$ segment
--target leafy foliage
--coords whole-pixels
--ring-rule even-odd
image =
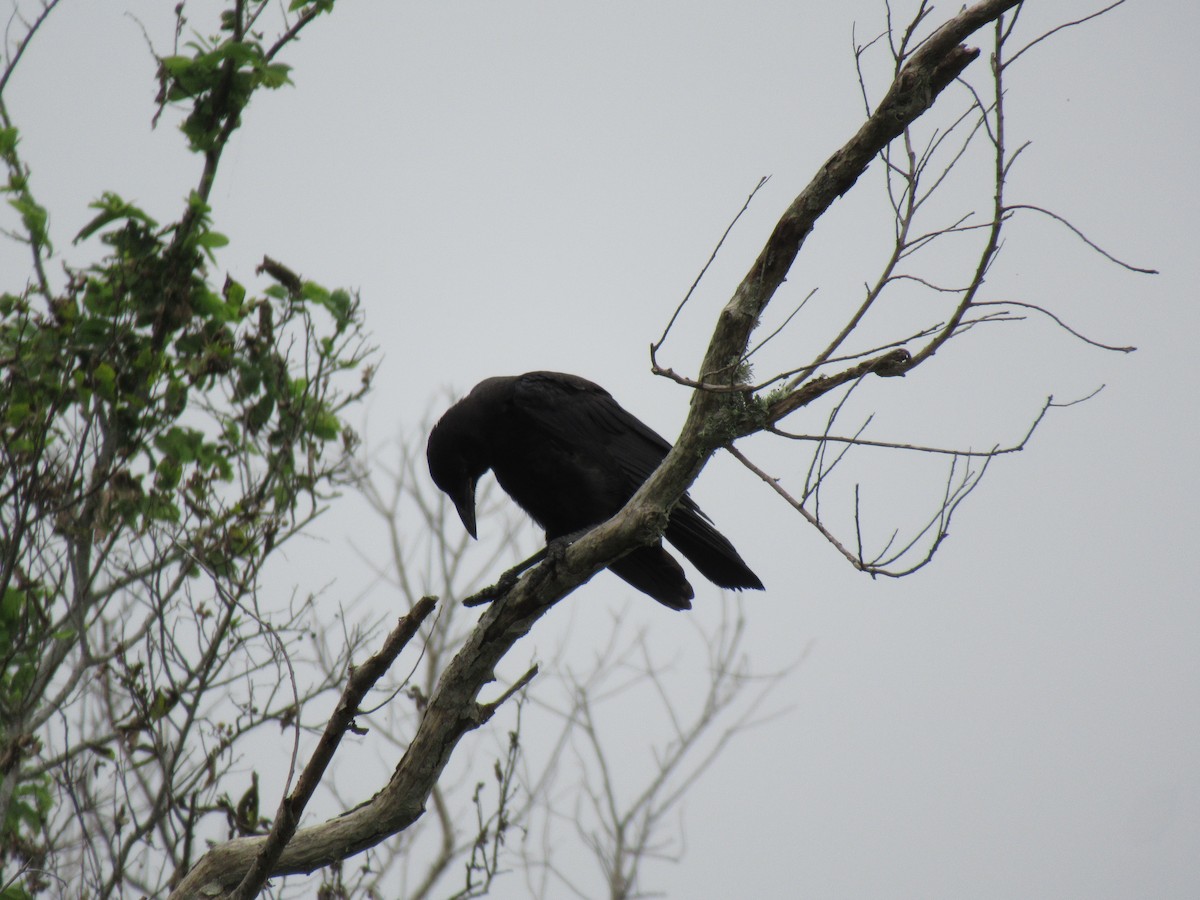
[[[223,13],[220,36],[189,42],[188,53],[159,59],[160,102],[186,106],[180,130],[205,164],[176,221],[161,225],[134,203],[108,191],[91,204],[96,213],[74,241],[98,249],[96,261],[51,284],[43,263],[54,257],[47,212],[33,197],[30,170],[19,154],[19,135],[0,99],[0,157],[9,175],[2,189],[21,223],[12,238],[30,246],[34,268],[29,281],[0,294],[0,881],[6,898],[35,895],[48,887],[47,857],[70,843],[107,842],[109,855],[85,849],[75,863],[98,895],[116,890],[138,867],[125,865],[141,842],[176,831],[188,837],[172,860],[176,873],[187,866],[194,824],[209,813],[224,817],[233,804],[217,795],[216,768],[229,763],[235,741],[255,726],[295,714],[296,698],[245,701],[226,722],[211,720],[206,692],[228,666],[251,672],[279,661],[254,649],[269,637],[279,644],[298,635],[299,610],[280,623],[245,613],[263,564],[280,543],[304,526],[339,483],[356,439],[344,413],[370,386],[359,298],[309,282],[270,259],[259,269],[274,281],[259,291],[228,275],[218,287],[212,267],[227,239],[215,229],[207,198],[220,154],[254,93],[287,84],[287,67],[273,58],[309,19],[333,4],[292,4],[302,15],[269,50],[249,30],[266,5],[236,3]]]

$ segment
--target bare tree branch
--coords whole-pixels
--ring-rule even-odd
[[[295,832],[302,812],[319,784],[346,731],[355,730],[354,719],[365,696],[389,668],[435,607],[435,599],[426,597],[406,615],[402,617],[379,651],[359,667],[352,669],[349,680],[317,746],[291,794],[281,801],[272,829],[261,845],[252,865],[229,896],[235,900],[250,900],[257,895],[270,875],[284,848]]]

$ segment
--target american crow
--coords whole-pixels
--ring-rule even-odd
[[[467,531],[476,537],[475,490],[479,478],[491,468],[501,486],[545,531],[548,541],[589,529],[615,515],[665,458],[672,445],[619,405],[605,389],[578,376],[553,372],[533,372],[522,375],[487,378],[447,411],[430,433],[426,454],[433,482],[452,499]],[[665,536],[712,583],[731,589],[763,589],[762,583],[687,494],[671,513]],[[689,609],[694,592],[678,562],[658,543],[634,550],[611,565],[610,570],[633,586],[672,609]]]

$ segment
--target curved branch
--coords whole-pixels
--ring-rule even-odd
[[[1051,319],[1059,326],[1074,337],[1089,345],[1106,350],[1125,353],[1135,352],[1137,348],[1133,346],[1124,346],[1108,345],[1091,339],[1067,325],[1062,319],[1042,306],[1025,302],[1004,300],[996,301],[978,301],[972,304],[976,307],[989,306],[1010,306],[1027,309],[1042,313]]]
[[[1064,217],[1045,208],[1031,204],[1009,204],[1004,207],[1005,212],[1021,210],[1027,210],[1040,213],[1053,219],[1066,227],[1090,248],[1117,265],[1130,271],[1145,274],[1159,274],[1156,269],[1139,267],[1121,260],[1106,251],[1087,237],[1083,232]]]

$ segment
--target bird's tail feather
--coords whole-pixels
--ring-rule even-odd
[[[694,592],[680,564],[662,547],[661,542],[653,545],[636,549],[609,566],[609,570],[632,586],[672,609],[679,610],[690,609]]]
[[[730,542],[719,532],[690,498],[686,498],[672,514],[664,536],[709,580],[720,587],[737,590],[749,589],[762,590],[764,586],[758,577],[743,560]]]

